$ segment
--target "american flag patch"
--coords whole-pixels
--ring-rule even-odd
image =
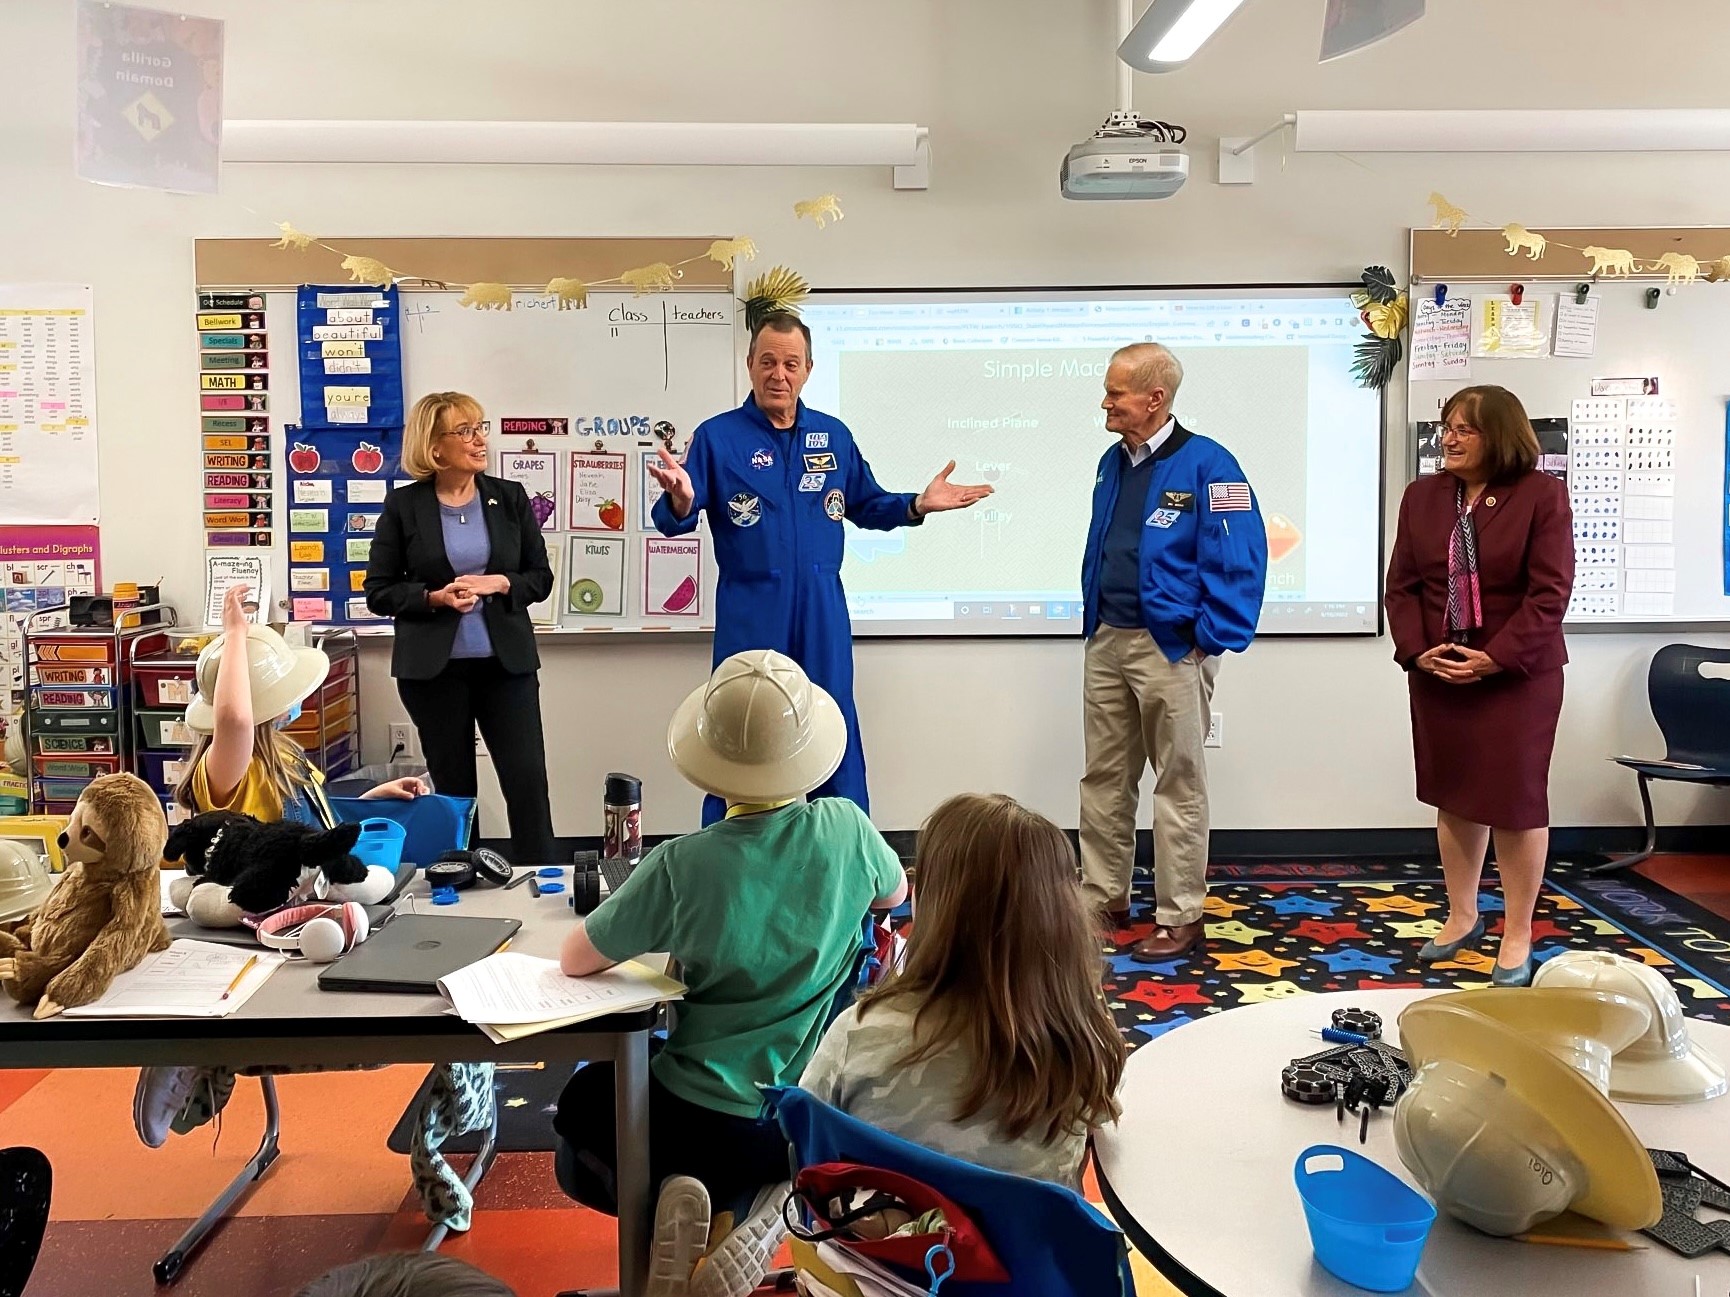
[[[1209,484],[1208,493],[1210,512],[1249,511],[1252,507],[1252,498],[1247,482],[1221,482]]]

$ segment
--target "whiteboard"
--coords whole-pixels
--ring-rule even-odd
[[[1518,395],[1531,418],[1572,418],[1575,400],[1592,397],[1592,380],[1617,377],[1657,377],[1660,399],[1675,402],[1673,527],[1674,609],[1668,614],[1623,611],[1627,590],[1616,614],[1570,615],[1569,628],[1730,621],[1730,599],[1724,592],[1726,404],[1730,397],[1730,299],[1721,285],[1698,283],[1660,294],[1655,309],[1645,305],[1650,282],[1594,283],[1589,295],[1600,300],[1594,357],[1472,358],[1470,378],[1410,381],[1407,412],[1411,423],[1436,420],[1442,400],[1467,384],[1498,384]],[[1555,303],[1560,294],[1573,301],[1572,288],[1541,282],[1524,284],[1525,302],[1540,299],[1548,336],[1554,337]],[[1509,283],[1450,284],[1448,299],[1509,291]],[[1411,289],[1414,299],[1434,294],[1434,282],[1419,282]],[[1583,563],[1577,571],[1576,590],[1589,569]],[[1634,578],[1638,585],[1654,584],[1650,575]],[[1625,586],[1630,568],[1617,564]],[[1607,578],[1595,574],[1585,580],[1602,584]]]
[[[698,423],[737,404],[738,345],[735,300],[730,292],[692,291],[641,295],[594,291],[586,309],[559,311],[553,299],[531,292],[517,292],[510,311],[483,311],[458,305],[459,292],[404,290],[401,329],[406,404],[431,391],[458,390],[476,397],[492,424],[493,473],[503,476],[506,457],[530,448],[553,458],[557,510],[544,532],[555,573],[555,622],[542,633],[713,631],[716,569],[706,521],[692,534],[702,549],[696,566],[697,596],[667,597],[665,575],[691,561],[686,553],[655,557],[656,587],[650,591],[648,545],[660,539],[649,520],[650,487],[643,466],[659,441],[655,428],[671,426],[675,449],[681,451]],[[573,531],[570,505],[573,457],[623,457],[623,530]],[[295,422],[300,404],[295,363],[295,292],[267,292],[274,433]],[[611,571],[616,556],[590,553],[595,548],[622,549],[622,585],[616,613],[609,600],[590,614],[570,611],[571,587],[586,579],[584,564]],[[562,435],[505,435],[507,419],[565,420],[570,431]],[[271,559],[277,589],[287,589],[285,547],[277,547]],[[389,627],[361,626],[361,633],[384,633]],[[286,510],[286,491],[278,491],[279,510]]]

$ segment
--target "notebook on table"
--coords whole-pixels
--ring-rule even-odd
[[[438,994],[438,980],[498,951],[522,926],[518,919],[399,914],[386,927],[322,970],[317,981],[321,990]]]

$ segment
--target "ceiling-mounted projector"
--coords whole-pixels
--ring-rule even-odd
[[[1182,187],[1189,174],[1189,157],[1180,146],[1186,134],[1182,127],[1141,118],[1136,112],[1115,110],[1092,137],[1072,147],[1066,156],[1059,175],[1063,197],[1078,200],[1143,200],[1169,197]]]

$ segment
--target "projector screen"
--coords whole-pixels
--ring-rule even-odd
[[[1382,409],[1379,393],[1357,387],[1351,375],[1352,348],[1365,332],[1343,286],[1235,289],[817,292],[801,309],[813,335],[814,368],[803,399],[848,423],[878,479],[889,490],[918,490],[951,458],[957,483],[989,482],[997,493],[973,508],[888,534],[848,528],[844,578],[856,635],[1067,635],[1081,630],[1080,572],[1098,459],[1112,441],[1099,405],[1109,356],[1119,346],[1148,339],[1169,345],[1186,370],[1174,411],[1184,426],[1221,442],[1238,457],[1258,498],[1269,531],[1270,567],[1260,634],[1376,634],[1380,628]]]

